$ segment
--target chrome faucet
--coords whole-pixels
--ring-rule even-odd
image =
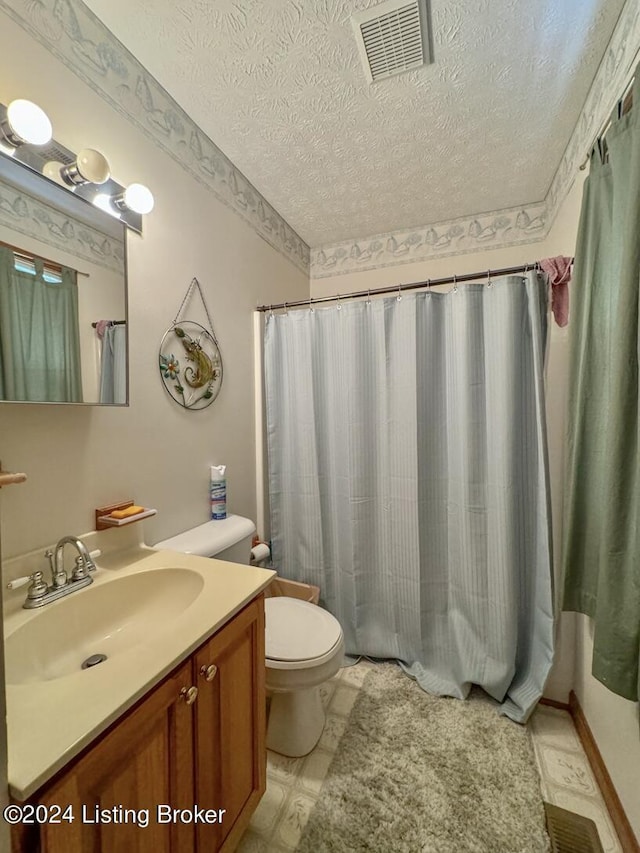
[[[52,578],[51,586],[47,586],[43,579],[42,572],[38,571],[27,577],[19,578],[7,584],[8,588],[15,589],[31,581],[23,607],[29,609],[40,607],[91,584],[93,580],[88,573],[96,570],[96,566],[84,543],[78,537],[66,536],[60,539],[53,550],[49,549],[43,554],[49,561]],[[75,566],[70,577],[64,569],[64,549],[67,544],[71,545],[77,550],[78,555],[75,559]]]
[[[65,536],[59,540],[53,551],[48,550],[45,554],[49,559],[52,577],[52,586],[56,589],[63,587],[67,584],[87,578],[88,572],[97,570],[95,564],[82,540],[72,536]],[[79,553],[75,560],[75,567],[69,579],[64,568],[64,547],[67,544],[74,546]]]

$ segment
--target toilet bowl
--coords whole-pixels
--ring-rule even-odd
[[[324,729],[325,715],[320,696],[320,685],[335,675],[342,664],[344,649],[343,633],[339,623],[330,613],[311,603],[283,596],[265,599],[266,630],[266,687],[272,695],[267,732],[267,747],[276,752],[293,757],[305,756],[315,747]]]
[[[271,698],[267,735],[267,748],[293,758],[305,755],[313,749],[320,738],[324,727],[325,717],[320,694],[320,685],[335,675],[342,664],[344,649],[343,631],[334,616],[317,605],[283,595],[265,599],[266,636],[265,641],[266,686]],[[249,565],[252,537],[256,529],[252,521],[239,516],[231,515],[223,520],[213,520],[156,543],[153,547],[235,562]]]

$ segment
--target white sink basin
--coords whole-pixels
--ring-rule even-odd
[[[93,655],[106,655],[106,660],[98,668],[107,667],[111,658],[127,652],[135,653],[134,647],[145,641],[152,641],[154,634],[171,632],[171,621],[195,601],[203,589],[204,581],[199,573],[188,569],[172,568],[158,568],[91,585],[38,610],[31,619],[5,638],[6,684],[18,685],[55,680],[82,671],[82,664]]]

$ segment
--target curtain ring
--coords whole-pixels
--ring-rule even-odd
[[[288,316],[288,307],[286,302],[283,303],[283,304],[285,311],[285,312]]]
[[[396,298],[399,303],[402,299],[401,290],[401,283],[399,283],[398,290],[398,294]]]
[[[527,274],[529,266],[526,262],[524,267],[523,274],[523,283],[526,283],[527,279]]]
[[[273,316],[273,304],[271,304],[270,307],[270,316]]]
[[[371,305],[370,290],[370,288],[368,288],[367,292],[367,296],[366,305]]]
[[[489,270],[488,268],[487,275],[487,287],[492,287],[491,272],[490,268]]]
[[[457,284],[457,277],[455,273],[453,276],[453,293],[457,293],[458,289]]]
[[[428,278],[427,283],[427,291],[430,292],[431,288],[431,280],[432,279]]]
[[[338,303],[336,307],[337,307],[337,310],[341,310],[342,307],[341,302],[341,296],[339,292],[337,295]]]
[[[309,309],[310,313],[314,313],[314,309],[312,306],[312,298],[310,295],[309,304]]]

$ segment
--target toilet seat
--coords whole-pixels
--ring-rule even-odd
[[[332,614],[318,606],[304,601],[283,596],[277,596],[265,599],[266,634],[265,639],[265,654],[267,666],[276,669],[301,669],[318,666],[331,659],[343,638],[341,626]]]

